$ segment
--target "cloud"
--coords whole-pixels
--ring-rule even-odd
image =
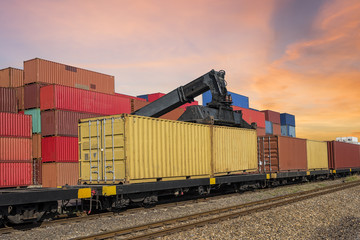
[[[324,5],[313,25],[313,34],[306,39],[289,45],[284,55],[268,65],[266,74],[261,74],[254,77],[254,87],[262,96],[257,99],[257,104],[266,108],[271,107],[276,110],[295,113],[298,124],[298,136],[324,140],[338,136],[345,135],[358,134],[356,130],[360,129],[360,104],[360,67],[360,17],[358,13],[360,8],[358,1],[341,1],[328,2]]]

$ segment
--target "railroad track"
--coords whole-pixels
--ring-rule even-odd
[[[248,215],[255,212],[262,211],[297,202],[311,198],[339,191],[360,185],[360,181],[353,181],[355,182],[344,183],[315,189],[281,196],[234,206],[204,212],[157,222],[111,231],[105,232],[99,234],[77,238],[76,240],[104,239],[113,238],[136,239],[150,239],[167,235],[190,229],[212,223],[214,223],[242,216]]]

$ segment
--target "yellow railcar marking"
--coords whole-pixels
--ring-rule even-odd
[[[266,174],[266,179],[270,179],[270,174]]]
[[[103,186],[102,191],[102,195],[107,196],[108,196],[116,195],[116,186]]]
[[[333,170],[333,173],[336,174],[336,170]]]
[[[277,178],[277,174],[276,173],[272,173],[271,176],[271,178],[275,178],[276,179]]]
[[[352,171],[351,167],[350,169],[350,173]]]
[[[310,171],[307,171],[306,174],[309,175],[310,175]]]
[[[91,188],[82,188],[78,190],[78,196],[79,200],[81,198],[91,198]]]
[[[212,185],[216,184],[216,178],[210,178],[210,185]]]

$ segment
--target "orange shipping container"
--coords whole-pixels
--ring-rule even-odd
[[[281,136],[281,126],[282,125],[278,124],[273,123],[273,135],[276,135]]]
[[[176,120],[186,111],[184,110],[186,109],[178,107],[180,108],[177,108],[159,117],[161,119]]]
[[[257,136],[265,136],[266,134],[266,130],[267,129],[263,128],[258,127],[256,130],[257,132]]]
[[[0,137],[0,161],[26,161],[28,162],[32,160],[32,139],[28,138],[20,138],[4,137]]]
[[[79,177],[79,163],[68,163],[60,162],[62,163],[57,162],[53,162],[51,163],[42,163],[42,186],[45,187],[55,187],[67,185],[77,185]]]
[[[58,63],[46,60],[36,58],[24,62],[24,83],[27,84],[36,82],[61,85],[79,88],[98,92],[110,94],[114,94],[114,76],[107,75],[79,68]]]
[[[0,87],[19,87],[24,85],[23,74],[24,76],[24,71],[20,69],[12,68],[8,68],[0,70]]]
[[[32,147],[33,155],[33,159],[41,158],[41,134],[33,134],[32,137]]]

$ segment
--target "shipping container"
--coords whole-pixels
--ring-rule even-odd
[[[257,136],[265,136],[266,134],[266,130],[267,129],[263,128],[258,127],[256,130],[257,132]]]
[[[125,182],[129,183],[144,182],[150,182],[199,178],[204,178],[212,176],[256,171],[257,166],[256,149],[256,130],[251,130],[198,124],[132,115],[118,115],[106,117],[81,120],[79,126],[80,132],[79,136],[80,174],[80,182],[97,184],[102,183],[114,183]],[[232,141],[224,139],[230,136]]]
[[[78,88],[104,93],[110,94],[114,94],[114,77],[109,75],[99,73],[87,70],[72,66],[62,64],[46,60],[36,58],[24,62],[24,69],[25,73],[24,82],[26,84],[38,82],[39,83],[55,84]]]
[[[248,109],[249,107],[249,98],[246,96],[245,96],[235,93],[228,91],[228,94],[230,94],[232,98],[233,104],[231,105],[235,106]],[[212,101],[212,95],[210,91],[206,91],[202,96],[203,106],[205,106]]]
[[[131,99],[131,112],[134,112],[143,107],[147,105],[148,104],[150,103],[148,102],[136,99]]]
[[[15,88],[16,94],[17,107],[19,112],[24,110],[24,87],[22,86],[23,87],[19,87]]]
[[[355,144],[342,142],[332,141],[331,141],[327,143],[328,145],[329,168],[334,170],[339,169],[360,168],[360,146]]]
[[[42,160],[44,162],[78,162],[78,138],[74,137],[62,137],[57,136],[53,137],[46,137],[42,138],[41,144]]]
[[[307,145],[305,139],[294,138],[278,136],[265,136],[263,137],[258,137],[258,153],[259,171],[269,173],[293,171],[307,171]]]
[[[125,113],[130,113],[131,108],[130,99],[114,95],[100,93],[74,88],[56,85],[48,85],[40,89],[40,96],[41,110],[49,110],[53,109],[73,111],[77,112],[81,112],[94,113],[104,115],[109,115]]]
[[[0,87],[0,112],[6,112],[17,113],[17,105],[16,90],[13,88],[6,88]]]
[[[32,117],[32,133],[38,134],[36,133],[41,133],[41,113],[40,109],[29,109],[24,111],[25,115],[31,115]]]
[[[141,98],[134,96],[124,94],[116,93],[114,94],[117,96],[127,98],[133,99],[145,102],[148,101],[143,98]]]
[[[0,112],[0,136],[10,137],[31,138],[32,132],[32,117],[28,115],[25,115],[13,113]]]
[[[42,159],[40,158],[38,159],[33,159],[32,164],[33,164],[32,166],[33,184],[36,185],[42,185]]]
[[[179,108],[183,108],[185,111],[187,107],[192,106],[199,105],[198,102],[199,101],[193,101],[195,102],[187,103],[185,104],[179,107]]]
[[[23,74],[23,70],[9,67],[9,68],[4,69],[0,70],[0,87],[10,87],[14,88],[23,86],[24,85]]]
[[[214,126],[212,128],[213,131],[212,136],[213,165],[214,169],[212,171],[214,175],[222,175],[246,172],[252,172],[257,171],[258,164],[257,157],[257,137],[256,130],[237,128]]]
[[[32,139],[30,138],[22,138],[4,137],[0,137],[0,161],[31,161],[32,159]]]
[[[31,83],[33,84],[28,84],[24,86],[24,109],[40,108],[40,88],[47,85],[48,84],[36,83]]]
[[[327,142],[317,141],[311,140],[307,140],[307,154],[308,166],[308,170],[324,170],[328,169],[328,155]]]
[[[84,182],[90,183],[151,182],[170,180],[204,177],[210,177],[210,161],[211,157],[210,142],[210,126],[177,121],[173,121],[132,115],[118,115],[109,117],[92,119],[89,123],[89,119],[81,121],[79,138],[80,144],[80,179]],[[105,150],[101,154],[101,149]],[[103,168],[106,164],[107,169]]]
[[[269,121],[265,121],[265,127],[266,125],[265,130],[267,135],[268,134],[272,135],[273,133],[273,123]]]
[[[279,124],[272,123],[274,124],[272,124],[273,128],[273,135],[277,135],[281,136],[281,125]],[[295,138],[295,133],[294,136]]]
[[[281,125],[281,135],[283,136],[296,137],[296,133],[295,128],[294,126],[285,125]]]
[[[260,111],[263,112],[265,115],[265,120],[269,121],[276,124],[281,124],[280,117],[280,113],[278,112],[273,111],[269,110],[262,110],[264,111]]]
[[[146,95],[148,96],[147,99],[148,97],[148,102],[152,102],[160,98],[165,95],[167,94],[164,93],[154,93]]]
[[[144,95],[138,95],[137,98],[141,98],[145,100],[146,101],[150,101],[148,99],[148,95],[146,94]]]
[[[32,158],[35,159],[41,158],[41,138],[42,140],[41,134],[33,134],[32,137]]]
[[[265,114],[262,112],[252,110],[235,106],[233,106],[233,110],[236,111],[237,111],[241,110],[243,115],[243,119],[250,124],[253,122],[255,122],[257,123],[257,127],[261,128],[265,128]]]
[[[287,113],[283,113],[281,114],[280,115],[280,119],[281,125],[285,125],[294,126],[294,127],[296,126],[295,123],[295,116]]]
[[[180,108],[177,108],[159,117],[160,119],[177,120],[185,111],[184,109],[179,107]]]
[[[148,101],[149,103],[152,102],[153,102],[157,100],[167,94],[161,93],[153,93],[151,94],[145,95],[141,95],[137,98],[139,99],[143,99],[141,100]],[[187,103],[179,107],[179,108],[183,108],[185,111],[187,107],[195,105],[198,105],[198,101],[194,101],[190,103]]]
[[[46,111],[41,111],[41,121],[42,133],[41,131],[42,136],[67,136],[78,137],[78,123],[80,119],[91,118],[101,116],[98,114],[84,113],[74,112],[59,110],[50,110]]]
[[[31,161],[29,162],[6,161],[0,161],[0,188],[15,187],[24,186],[28,186],[32,184],[32,165]]]
[[[70,185],[77,185],[79,176],[79,165],[78,163],[68,162],[57,162],[55,163],[42,163],[42,186],[45,187],[51,187],[53,188],[61,186]]]

